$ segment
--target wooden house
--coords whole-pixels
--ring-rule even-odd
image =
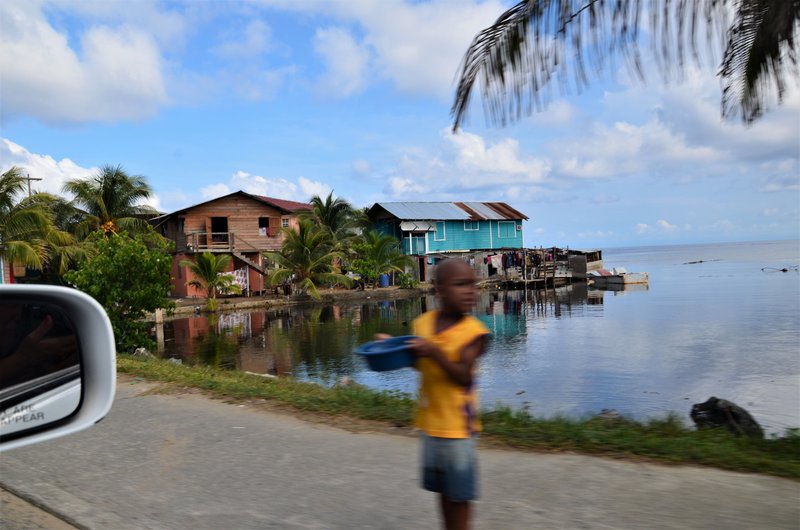
[[[263,252],[280,250],[283,240],[281,228],[297,228],[299,212],[311,210],[310,204],[250,194],[242,191],[233,193],[151,219],[151,223],[158,232],[175,243],[173,262],[173,295],[178,297],[205,296],[205,292],[186,285],[192,278],[188,268],[180,265],[181,259],[192,259],[195,254],[206,252],[228,254],[233,257],[230,270],[236,274],[238,283],[248,292],[264,291],[265,286]]]
[[[379,232],[391,235],[400,240],[403,253],[418,257],[416,271],[420,280],[425,280],[427,268],[443,255],[452,255],[479,260],[502,251],[514,251],[523,249],[523,221],[529,218],[504,202],[381,202],[373,205],[368,212],[368,216]],[[491,275],[491,269],[475,265],[475,270],[479,279]]]
[[[452,253],[523,248],[523,221],[529,218],[507,204],[499,202],[379,202],[370,208],[368,215],[378,231],[395,236],[402,242],[402,249],[405,254],[421,256],[442,253]]]

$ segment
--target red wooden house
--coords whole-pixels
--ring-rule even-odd
[[[229,254],[233,257],[229,272],[235,272],[240,285],[249,292],[259,292],[264,290],[266,285],[264,263],[262,252],[280,250],[283,240],[281,228],[297,228],[299,213],[310,210],[310,204],[250,194],[242,191],[233,193],[151,219],[151,223],[159,233],[175,243],[173,262],[173,295],[178,297],[205,296],[205,292],[185,284],[193,278],[187,267],[179,265],[182,259],[193,259],[194,254],[206,252]]]

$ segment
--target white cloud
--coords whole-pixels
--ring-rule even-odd
[[[313,181],[301,176],[298,180],[300,191],[305,198],[301,200],[306,202],[311,196],[327,197],[332,192],[332,188],[328,185],[324,183],[316,181]]]
[[[461,132],[455,135],[445,128],[441,132],[442,142],[426,149],[406,149],[389,175],[389,180],[385,192],[394,199],[429,200],[492,200],[529,199],[541,193],[540,184],[546,181],[550,166],[547,160],[525,155],[517,139],[503,138],[490,143],[477,134]]]
[[[646,233],[650,231],[650,227],[648,224],[644,223],[639,223],[636,225],[636,229],[637,233],[642,234]]]
[[[246,57],[261,55],[270,49],[272,32],[270,27],[261,20],[253,20],[242,30],[226,35],[228,40],[212,48],[212,52],[219,57],[230,59],[236,59]]]
[[[508,8],[498,0],[479,2],[410,2],[391,0],[376,2],[372,0],[350,0],[346,2],[265,0],[261,4],[289,11],[297,11],[312,15],[332,15],[343,21],[356,24],[363,35],[363,44],[369,46],[373,56],[371,76],[390,80],[399,91],[407,94],[430,95],[446,101],[451,97],[456,70],[465,51],[476,34]]]
[[[200,190],[200,192],[204,200],[209,200],[230,194],[231,192],[230,188],[226,185],[221,183],[217,183],[205,187]]]
[[[657,225],[662,231],[667,232],[673,232],[677,230],[678,228],[676,225],[672,224],[665,220],[661,219],[656,222]]]
[[[248,193],[276,198],[305,202],[314,194],[325,196],[332,190],[327,184],[300,176],[295,182],[284,178],[268,178],[239,170],[231,176],[229,184],[219,183],[204,189],[212,189],[215,193],[210,198],[228,193],[232,190],[242,190]]]
[[[98,171],[97,167],[84,168],[68,158],[58,161],[49,155],[45,155],[32,153],[22,146],[4,138],[0,138],[0,174],[13,166],[19,167],[25,175],[42,180],[31,182],[31,190],[36,191],[41,191],[53,194],[60,195],[62,186],[66,181],[77,178],[87,178]]]
[[[314,39],[314,48],[317,54],[322,57],[326,65],[326,72],[318,81],[318,92],[322,95],[338,98],[346,97],[363,91],[368,83],[368,74],[367,67],[370,57],[368,47],[358,43],[352,35],[346,29],[338,27],[331,27],[317,30]]]
[[[79,49],[73,49],[67,35],[55,29],[47,22],[38,4],[21,2],[2,2],[0,6],[0,69],[3,73],[3,100],[2,111],[4,119],[20,115],[29,115],[50,123],[65,123],[93,121],[138,120],[154,115],[168,101],[162,71],[162,59],[155,41],[148,33],[126,25],[112,28],[105,26],[92,26],[80,38]]]

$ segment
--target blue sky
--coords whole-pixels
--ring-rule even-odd
[[[664,84],[652,71],[646,84],[631,81],[626,71],[612,72],[579,94],[555,94],[546,110],[502,128],[487,126],[477,99],[464,130],[452,135],[449,111],[457,66],[472,37],[509,6],[508,2],[370,0],[206,2],[5,0],[0,6],[0,170],[16,164],[41,180],[34,188],[58,193],[65,180],[88,176],[104,164],[122,165],[129,173],[145,175],[156,193],[152,204],[165,213],[236,190],[296,200],[331,191],[360,207],[379,201],[503,200],[530,216],[524,235],[528,246],[557,245],[579,248],[800,238],[800,89],[790,85],[783,102],[752,127],[720,120],[720,91],[713,62],[687,68],[683,81]]]

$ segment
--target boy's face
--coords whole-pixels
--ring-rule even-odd
[[[437,291],[442,301],[443,309],[453,312],[462,313],[469,313],[475,305],[477,295],[474,272],[471,267],[465,263],[457,261],[445,263],[443,269],[437,270]]]

